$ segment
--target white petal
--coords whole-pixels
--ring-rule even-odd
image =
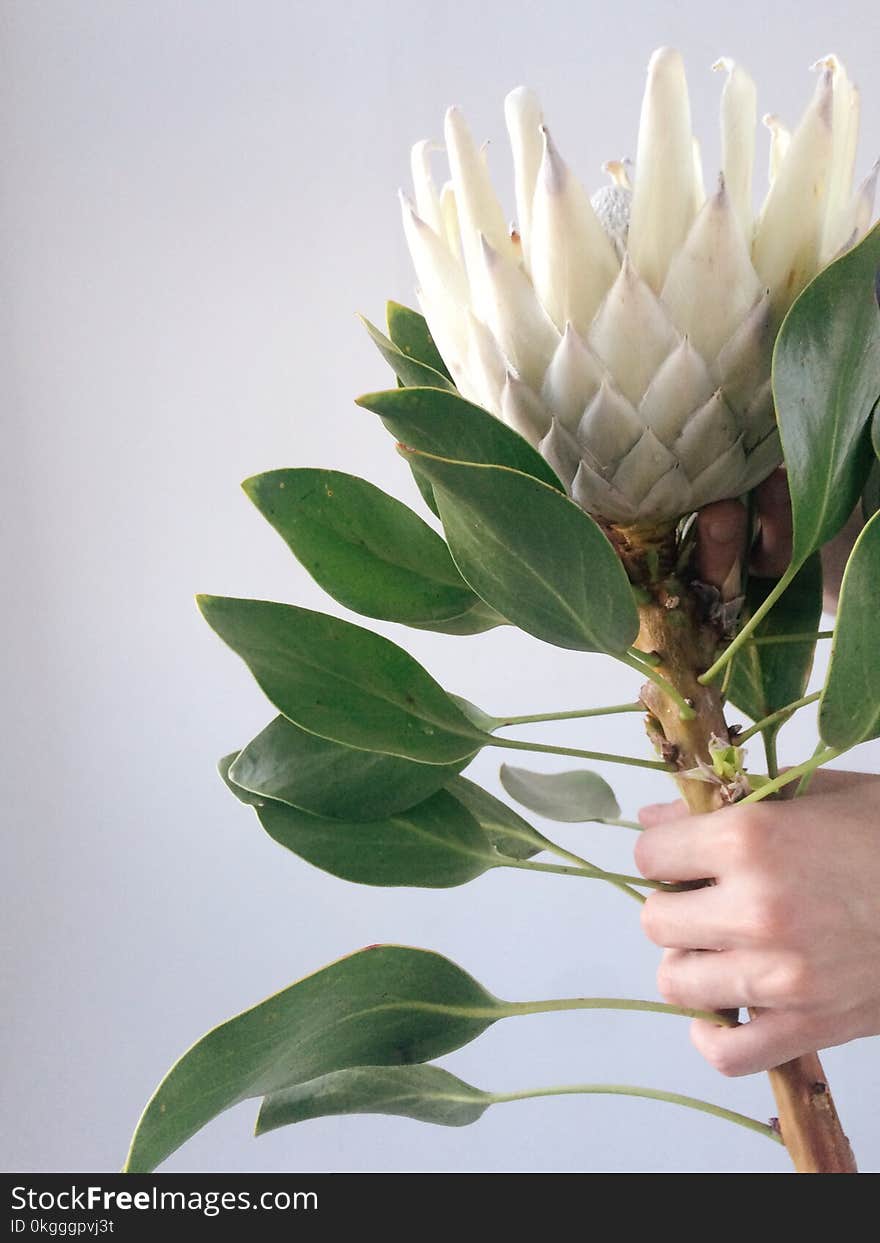
[[[509,371],[503,388],[501,404],[501,413],[504,421],[536,447],[548,432],[552,421],[552,416],[536,393],[513,373]]]
[[[692,143],[693,153],[694,191],[693,212],[695,216],[700,211],[706,201],[705,182],[703,171],[701,148],[698,140],[694,138]]]
[[[460,230],[454,188],[451,182],[447,181],[443,186],[440,197],[440,208],[442,227],[442,233],[452,254],[460,261],[462,259]]]
[[[659,365],[678,343],[679,338],[662,304],[644,280],[637,273],[626,257],[619,274],[599,310],[586,340],[605,364],[623,394],[635,405],[639,402]]]
[[[661,294],[661,298],[678,330],[689,336],[692,343],[707,359],[713,359],[760,296],[762,287],[752,266],[747,245],[723,181],[718,192],[707,202],[695,221],[683,246],[673,258]]]
[[[708,401],[688,419],[681,433],[672,448],[673,453],[683,466],[689,478],[693,479],[706,468],[740,438],[740,429],[737,420],[726,403],[720,391],[716,391]]]
[[[602,364],[569,322],[545,374],[540,395],[566,429],[572,430],[576,427],[588,404],[598,390],[606,374]]]
[[[638,516],[638,507],[608,480],[582,460],[572,484],[572,498],[586,511],[612,522],[625,525],[634,523]]]
[[[826,215],[822,244],[823,261],[829,260],[846,241],[851,228],[848,209],[851,203],[859,125],[860,100],[858,91],[850,81],[842,63],[833,55],[827,57],[814,68],[824,66],[831,71],[833,82],[833,107],[832,111],[833,149],[827,194]]]
[[[549,431],[539,444],[541,454],[554,470],[569,492],[580,462],[579,448],[576,439],[554,418]]]
[[[439,236],[444,237],[439,198],[433,179],[430,166],[430,154],[442,149],[439,145],[428,140],[424,140],[415,144],[411,151],[411,166],[415,197],[416,212]]]
[[[420,287],[420,299],[433,336],[447,365],[463,367],[467,354],[467,335],[463,314],[469,302],[468,284],[463,270],[444,242],[416,213],[406,196],[401,193],[401,201],[404,231]]]
[[[833,80],[831,70],[825,69],[821,73],[814,97],[792,138],[789,149],[768,194],[756,230],[753,251],[754,265],[763,283],[770,288],[775,307],[784,308],[791,303],[817,269],[832,151]]]
[[[432,336],[457,388],[463,397],[478,404],[482,404],[482,394],[471,378],[468,362],[468,345],[466,336],[462,330],[462,313],[446,314],[442,303],[430,303],[420,288],[416,290],[418,302]]]
[[[854,224],[857,239],[867,233],[873,214],[876,189],[880,172],[880,161],[878,161],[857,192],[854,215],[855,219]]]
[[[464,314],[468,335],[467,369],[470,380],[479,395],[478,403],[497,416],[501,414],[503,390],[506,378],[507,365],[495,340],[488,328],[468,309]]]
[[[577,428],[577,439],[588,460],[603,473],[611,474],[640,439],[645,429],[637,413],[623,395],[605,380],[585,412]]]
[[[740,440],[737,440],[722,452],[695,478],[691,481],[692,507],[697,509],[717,500],[732,498],[742,494],[750,488],[747,479],[747,460]]]
[[[726,70],[728,75],[721,95],[721,123],[722,167],[728,192],[745,238],[750,242],[753,224],[752,183],[755,152],[755,134],[757,118],[756,87],[747,72],[730,58],[721,58],[712,68]]]
[[[769,379],[773,347],[775,338],[774,321],[769,295],[765,293],[746,317],[718,355],[714,369],[729,404],[736,410],[744,410],[752,400],[757,389]]]
[[[695,509],[690,484],[681,468],[677,465],[660,477],[638,504],[638,523],[641,524],[671,521]]]
[[[751,452],[759,442],[763,441],[776,425],[775,409],[772,388],[772,381],[768,378],[762,386],[757,390],[748,406],[739,415],[739,421],[743,431],[743,444],[747,452]]]
[[[641,419],[668,446],[673,444],[692,412],[710,398],[715,386],[705,361],[686,338],[663,362],[653,378],[639,405],[638,412]]]
[[[777,115],[768,113],[763,116],[762,122],[770,133],[770,142],[768,172],[768,181],[772,185],[778,174],[790,146],[792,135],[790,130]]]
[[[641,437],[619,465],[613,476],[613,483],[626,495],[641,502],[651,491],[660,479],[674,471],[679,478],[681,474],[676,457],[659,440],[650,429],[646,429]]]
[[[479,266],[473,281],[477,313],[491,329],[503,352],[522,379],[536,390],[540,389],[544,375],[561,337],[540,305],[528,278],[519,266],[495,251],[486,239],[482,238],[478,258]]]
[[[684,240],[694,215],[695,191],[690,108],[682,58],[678,52],[664,47],[653,54],[648,69],[648,81],[642,107],[637,152],[635,178],[628,246],[630,255],[641,276],[657,291],[661,288],[671,257]]]
[[[530,260],[532,202],[543,151],[541,130],[543,115],[540,103],[536,95],[526,87],[521,86],[508,93],[504,103],[505,116],[514,160],[518,231],[520,235],[524,260],[528,271]]]
[[[457,206],[466,266],[470,276],[479,262],[480,234],[484,235],[495,249],[510,258],[514,254],[503,211],[493,189],[485,160],[476,147],[469,130],[459,109],[454,107],[447,111],[445,122],[445,137]]]
[[[602,299],[617,275],[619,264],[614,247],[597,219],[586,193],[562,160],[545,128],[543,158],[536,184],[533,205],[530,261],[533,284],[541,302],[561,332],[570,320],[579,332],[585,333]]]
[[[745,492],[755,487],[771,474],[783,462],[783,457],[778,429],[774,427],[769,433],[748,455],[740,484],[741,492]]]

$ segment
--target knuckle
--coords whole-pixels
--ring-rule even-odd
[[[810,961],[802,956],[793,956],[777,966],[770,990],[778,1004],[794,1007],[806,1006],[817,1002],[819,994],[819,983],[818,974]]]
[[[782,891],[768,884],[745,905],[741,918],[742,930],[749,940],[758,945],[777,946],[784,943],[791,933],[795,913],[790,900]]]
[[[730,863],[737,868],[752,868],[760,866],[767,853],[767,846],[770,829],[770,819],[763,808],[756,806],[739,810],[723,828],[721,846]]]

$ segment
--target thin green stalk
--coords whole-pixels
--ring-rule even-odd
[[[802,776],[810,774],[816,769],[836,758],[842,753],[842,749],[838,749],[829,747],[798,765],[788,769],[765,785],[738,801],[736,806],[740,807],[751,803],[755,803],[771,796],[786,785]]]
[[[605,707],[558,712],[509,717],[497,720],[496,728],[518,725],[586,718],[605,715],[635,712],[645,713],[645,706],[639,702],[634,702]]]
[[[535,1098],[565,1095],[621,1095],[662,1101],[705,1113],[741,1126],[782,1144],[782,1138],[775,1128],[758,1120],[703,1100],[671,1092],[625,1084],[580,1084],[567,1085],[508,1093],[490,1093],[492,1103],[504,1103]]]
[[[645,1012],[670,1015],[694,1019],[702,1019],[719,1026],[734,1027],[738,1025],[737,1020],[713,1011],[676,1006],[668,1003],[628,998],[591,997],[542,1000],[526,1002],[499,1002],[503,1017],[598,1009]]]
[[[767,645],[808,642],[833,638],[834,630],[825,630],[825,631],[782,634],[762,636],[754,636],[749,639],[750,643],[757,645]]]
[[[497,865],[526,870],[604,880],[670,892],[681,892],[691,886],[684,884],[680,885],[650,880],[637,876],[610,872],[591,867],[587,868],[535,862],[531,860],[518,860],[505,857],[503,862]]]
[[[815,769],[811,769],[802,776],[795,791],[794,798],[798,798],[806,794],[815,772]],[[820,755],[824,747],[824,743],[820,738],[814,750],[814,756]]]
[[[702,685],[710,684],[732,659],[735,654],[751,636],[756,628],[788,587],[795,575],[799,566],[792,564],[758,608],[751,616],[740,631],[707,671],[698,679]]]
[[[652,666],[657,666],[661,663],[661,659],[656,652],[646,652],[634,647],[628,647],[627,653],[642,663]]]
[[[515,837],[520,840],[528,842],[541,849],[556,855],[560,858],[565,859],[579,868],[585,868],[596,873],[604,871],[588,860],[539,835],[523,832],[518,832],[512,829],[507,825],[499,824],[495,827],[509,837]],[[609,881],[614,887],[627,894],[642,905],[646,901],[646,897],[622,881],[612,880],[609,875]]]
[[[779,770],[777,748],[777,737],[775,731],[771,731],[763,734],[762,739],[766,760],[768,775],[772,780],[778,776]]]
[[[660,688],[679,708],[680,720],[691,720],[695,718],[696,714],[694,709],[675,688],[672,684],[655,670],[644,658],[644,653],[634,654],[633,648],[629,652],[619,655],[618,659],[647,678]]]
[[[626,819],[601,818],[597,822],[602,824],[624,828],[639,832],[643,832],[643,825]]]
[[[567,756],[577,758],[615,763],[667,772],[676,771],[673,765],[664,762],[600,752],[569,748],[545,744],[534,743],[521,740],[496,738],[492,736],[484,745],[507,749],[520,750]]]
[[[821,692],[815,692],[792,702],[760,720],[748,729],[736,737],[737,746],[745,742],[756,734],[777,723],[785,721],[791,715],[800,709],[815,702],[820,698]]]

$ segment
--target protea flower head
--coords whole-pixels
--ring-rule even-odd
[[[412,150],[415,202],[402,195],[404,227],[417,274],[420,302],[436,343],[462,395],[493,412],[538,446],[580,505],[609,523],[663,524],[717,499],[744,494],[782,460],[769,379],[772,347],[784,313],[804,286],[823,266],[866,231],[871,217],[877,168],[856,193],[852,192],[860,97],[835,55],[818,61],[815,93],[793,134],[773,115],[763,118],[770,131],[769,191],[758,213],[753,210],[752,187],[756,132],[756,89],[744,69],[725,58],[715,66],[727,72],[721,99],[722,171],[710,196],[706,197],[681,56],[662,48],[651,57],[632,174],[622,161],[604,165],[612,181],[590,198],[556,150],[534,93],[520,86],[504,101],[515,171],[517,225],[509,228],[483,159],[458,108],[447,111],[444,140],[452,177],[438,194],[429,164],[435,145],[424,141]]]

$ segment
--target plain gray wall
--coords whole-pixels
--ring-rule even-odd
[[[759,83],[759,107],[795,121],[813,85],[808,65],[835,49],[866,92],[860,169],[880,151],[876,70],[880,14],[873,0],[828,7],[826,3],[585,2],[357,3],[250,0],[7,0],[3,9],[3,237],[5,242],[3,520],[5,553],[5,836],[2,1168],[21,1170],[112,1170],[120,1166],[141,1107],[172,1060],[209,1027],[351,949],[382,939],[431,947],[450,955],[501,996],[518,999],[585,994],[653,995],[656,953],[641,936],[635,906],[600,883],[497,872],[455,891],[376,890],[331,879],[281,851],[220,785],[213,763],[253,734],[273,715],[243,667],[209,631],[192,604],[195,590],[287,600],[337,613],[237,489],[241,478],[280,465],[328,465],[362,474],[415,505],[415,492],[384,431],[351,398],[391,382],[353,312],[380,319],[386,297],[412,302],[412,279],[395,201],[414,139],[439,134],[446,104],[462,103],[508,192],[502,95],[523,80],[539,90],[562,151],[592,186],[604,159],[633,152],[645,63],[654,46],[673,42],[685,53],[707,170],[717,167],[717,55],[740,57]],[[385,1117],[318,1121],[252,1141],[253,1102],[224,1115],[168,1162],[167,1170],[660,1170],[785,1170],[784,1153],[719,1121],[647,1102],[592,1098],[501,1106],[473,1128],[453,1131]],[[475,1084],[501,1090],[565,1081],[624,1080],[695,1093],[766,1118],[773,1111],[765,1078],[726,1082],[700,1061],[678,1019],[594,1013],[511,1020],[445,1062]],[[632,698],[637,679],[602,659],[564,653],[508,630],[462,640],[375,624],[423,661],[443,684],[496,712],[538,711]],[[863,1041],[826,1057],[840,1108],[864,1168],[880,1170],[878,1043]],[[643,748],[636,717],[546,730],[561,743]],[[586,826],[559,834],[610,866],[631,867],[631,834]],[[608,771],[628,814],[666,790],[655,774]],[[788,762],[812,748],[810,729],[797,726],[782,748]],[[483,754],[471,774],[496,789],[498,753]],[[850,764],[880,768],[878,747],[863,747]]]

